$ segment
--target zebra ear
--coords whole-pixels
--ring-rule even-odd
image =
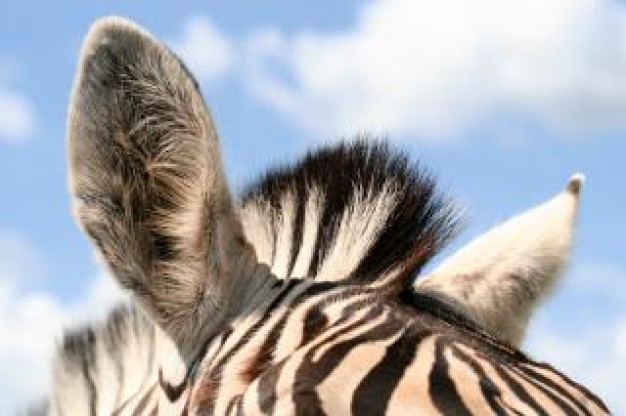
[[[580,192],[583,184],[583,176],[577,173],[570,180],[566,189],[545,203],[515,217],[473,240],[423,279],[419,279],[415,285],[417,291],[434,296],[448,303],[480,324],[495,335],[514,345],[520,344],[534,308],[558,280],[567,261],[572,245]]]
[[[234,284],[232,259],[251,260],[221,166],[217,133],[196,83],[178,58],[148,33],[131,22],[117,18],[106,18],[95,23],[84,43],[70,105],[68,127],[70,182],[75,215],[122,286],[131,291],[158,324],[180,344],[193,340],[227,313]]]

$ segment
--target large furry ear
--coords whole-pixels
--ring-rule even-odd
[[[416,291],[434,296],[447,303],[485,327],[489,331],[514,345],[520,344],[533,310],[541,299],[553,286],[561,274],[572,246],[575,222],[583,179],[582,175],[574,175],[565,190],[547,202],[511,219],[472,241],[424,278],[415,282]]]
[[[244,240],[222,169],[217,134],[197,84],[177,57],[148,33],[131,22],[117,18],[105,18],[94,24],[84,43],[70,105],[68,125],[70,180],[75,215],[122,286],[130,290],[158,324],[181,345],[196,342],[199,334],[220,322],[231,307],[235,271],[232,258],[240,263],[254,260]]]

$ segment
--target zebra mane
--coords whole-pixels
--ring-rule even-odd
[[[393,150],[384,142],[365,137],[359,137],[351,142],[345,142],[311,151],[297,163],[271,169],[242,193],[241,208],[244,231],[257,252],[260,261],[268,264],[278,278],[301,277],[335,281],[348,279],[362,283],[368,283],[393,272],[394,282],[407,285],[423,265],[455,234],[459,217],[449,202],[437,191],[433,175],[418,164],[410,162],[404,153]]]

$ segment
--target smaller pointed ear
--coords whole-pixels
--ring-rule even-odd
[[[548,293],[560,276],[569,256],[573,242],[575,221],[577,215],[580,193],[584,178],[580,173],[572,176],[566,189],[545,203],[519,215],[496,227],[474,240],[454,254],[426,277],[417,281],[415,287],[416,291],[437,297],[474,320],[493,334],[514,345],[520,344],[533,311],[543,297]]]

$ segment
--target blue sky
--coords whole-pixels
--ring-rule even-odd
[[[113,14],[131,17],[181,53],[199,79],[219,129],[227,171],[234,187],[239,187],[271,163],[293,159],[308,147],[366,130],[385,135],[437,172],[443,186],[467,208],[470,226],[455,247],[494,224],[551,196],[562,188],[570,174],[580,170],[587,175],[574,260],[559,289],[536,316],[525,347],[538,358],[548,360],[596,390],[617,409],[626,410],[619,386],[626,385],[626,210],[626,29],[626,5],[613,0],[497,1],[493,0],[428,2],[401,0],[296,2],[283,0],[244,2],[45,2],[26,0],[0,5],[0,258],[0,409],[18,405],[46,388],[45,364],[59,328],[99,315],[118,295],[95,262],[90,248],[70,217],[66,183],[64,129],[67,101],[81,41],[93,19]]]

